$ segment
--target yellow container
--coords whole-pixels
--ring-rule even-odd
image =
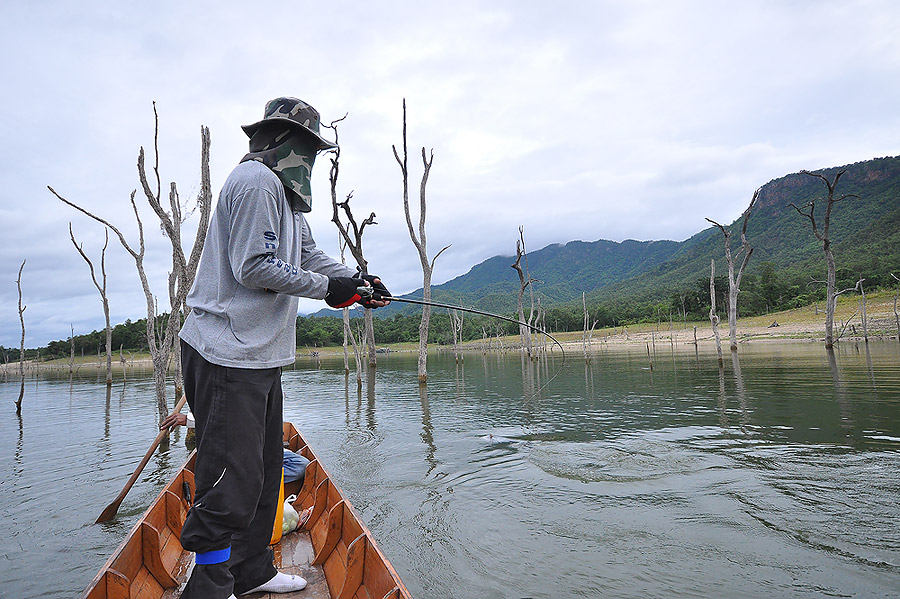
[[[284,471],[282,468],[281,482],[280,486],[278,503],[270,545],[278,543],[282,536],[284,509]]]

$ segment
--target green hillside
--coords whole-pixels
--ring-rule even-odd
[[[582,291],[593,290],[639,274],[664,262],[679,244],[672,241],[656,241],[642,242],[630,240],[619,243],[602,240],[594,242],[573,241],[566,244],[555,244],[531,253],[527,256],[529,272],[536,279],[535,292],[544,305],[555,305],[580,299]],[[433,295],[437,301],[450,301],[495,311],[515,311],[519,282],[517,273],[511,266],[515,259],[511,256],[496,256],[474,267],[465,275],[433,288]]]
[[[900,270],[900,226],[900,157],[877,159],[819,171],[831,180],[837,170],[846,169],[837,188],[837,193],[858,195],[836,204],[832,213],[831,236],[838,268],[845,271],[845,277],[863,275],[872,284],[887,284],[889,269]],[[758,273],[762,264],[771,263],[782,278],[824,279],[825,269],[821,245],[812,232],[808,222],[790,204],[801,206],[812,200],[823,201],[827,192],[823,182],[817,178],[797,173],[771,181],[761,188],[758,206],[753,210],[746,235],[754,251],[748,271]],[[624,295],[641,301],[664,297],[700,277],[708,278],[710,259],[717,259],[717,272],[725,274],[723,235],[714,226],[683,242],[671,259],[635,277],[626,278],[594,291],[590,297],[596,301]],[[740,219],[731,224],[733,249],[738,248],[741,223]],[[816,215],[821,229],[824,207],[817,206]]]

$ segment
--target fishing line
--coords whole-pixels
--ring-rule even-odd
[[[377,300],[390,301],[442,308],[453,310],[458,310],[501,320],[514,324],[527,327],[537,333],[545,335],[555,343],[560,349],[562,356],[562,360],[559,367],[552,377],[541,386],[536,393],[540,393],[544,389],[560,374],[565,364],[566,355],[562,344],[551,334],[540,327],[514,319],[500,315],[480,310],[431,301],[401,298],[381,295],[375,291],[368,287],[362,287],[357,290],[364,297],[372,297]]]

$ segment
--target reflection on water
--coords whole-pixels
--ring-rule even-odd
[[[429,405],[427,389],[427,385],[419,384],[419,395],[421,407],[421,411],[422,431],[420,435],[427,449],[425,459],[429,466],[426,475],[429,475],[437,465],[435,458],[435,454],[437,450],[434,444],[434,438]]]
[[[559,352],[530,361],[515,354],[469,354],[463,362],[450,352],[430,358],[428,387],[417,385],[415,355],[388,354],[367,374],[364,390],[344,376],[342,362],[303,360],[284,372],[286,417],[302,430],[367,523],[415,597],[743,597],[898,596],[900,580],[900,352],[896,343],[842,344],[833,353],[809,343],[747,344],[719,369],[715,355],[693,347],[655,346],[651,371],[646,348],[602,349],[588,362],[571,352],[559,375]],[[41,378],[30,383],[20,422],[12,409],[0,415],[0,460],[6,474],[0,482],[4,536],[0,537],[0,588],[11,597],[68,597],[81,590],[188,452],[177,440],[152,459],[112,523],[92,525],[97,513],[116,495],[154,437],[156,412],[151,379],[129,373],[129,381],[115,386],[115,399],[95,377]],[[0,385],[0,405],[10,405],[18,390],[17,380]],[[47,579],[46,588],[34,589],[37,563]]]

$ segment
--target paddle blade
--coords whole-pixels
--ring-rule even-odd
[[[120,500],[117,500],[107,506],[103,511],[98,518],[95,523],[102,523],[108,521],[112,519],[116,516],[118,508],[120,504]]]
[[[135,483],[143,469],[148,462],[152,454],[160,444],[162,440],[168,433],[168,429],[164,429],[159,431],[153,442],[124,487],[116,499],[104,509],[95,523],[101,523],[109,520],[116,516],[119,505]],[[173,412],[180,412],[186,401],[186,396],[182,395],[175,406]]]

